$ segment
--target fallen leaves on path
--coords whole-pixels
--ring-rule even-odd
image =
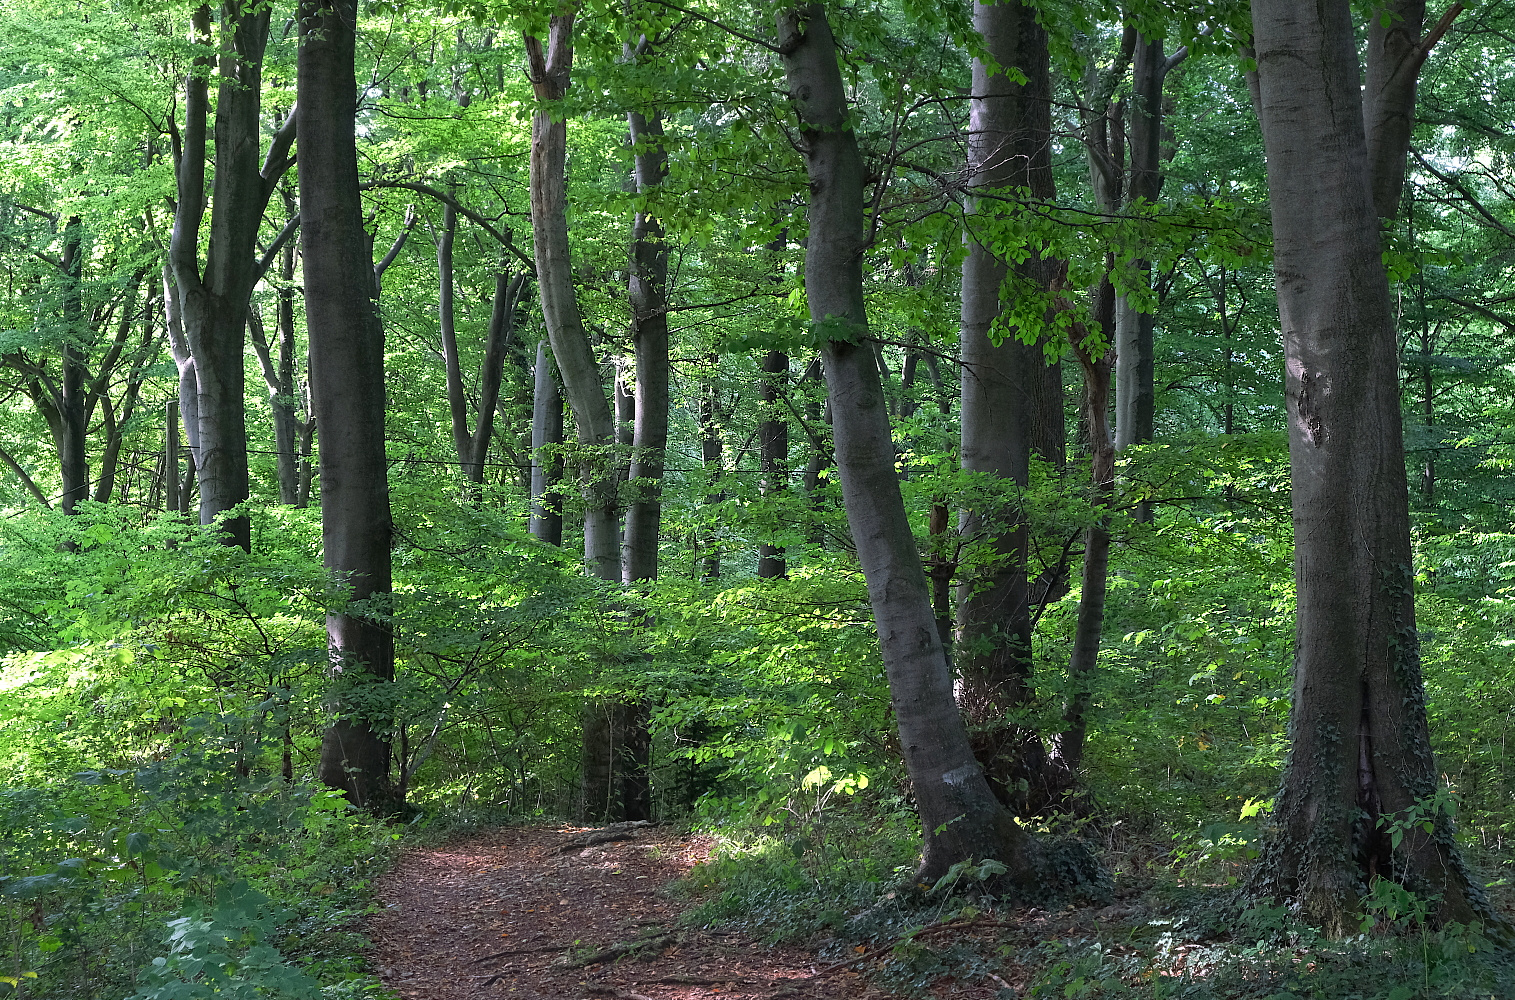
[[[633,837],[562,851],[566,842],[597,839],[585,828],[555,826],[493,830],[446,846],[409,850],[378,887],[383,910],[367,926],[375,946],[371,961],[384,982],[407,1000],[614,998],[618,1000],[818,1000],[885,997],[852,972],[817,976],[825,965],[803,948],[765,946],[736,933],[679,928],[680,905],[660,890],[707,856],[714,841],[656,828],[636,829]]]

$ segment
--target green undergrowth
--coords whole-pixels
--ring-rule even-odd
[[[1327,940],[1280,907],[1256,906],[1238,913],[1231,873],[1240,869],[1241,854],[1217,848],[1203,858],[1163,834],[1144,847],[1127,841],[1112,900],[1045,904],[1049,909],[1007,907],[984,890],[1000,868],[994,863],[964,864],[926,892],[910,884],[919,855],[912,819],[897,799],[857,796],[804,820],[727,834],[707,862],[694,868],[672,891],[693,903],[684,920],[691,925],[739,928],[768,943],[799,943],[816,949],[824,963],[860,958],[859,968],[882,987],[920,996],[944,980],[996,984],[1000,997],[1157,1000],[1498,1000],[1515,996],[1515,957],[1476,926],[1430,927],[1427,918],[1434,906],[1381,879],[1365,903],[1361,933],[1347,940]],[[1087,834],[1112,825],[1091,820],[1081,824]],[[1133,859],[1156,859],[1137,870]]]

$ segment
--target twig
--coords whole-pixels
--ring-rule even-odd
[[[475,959],[470,960],[470,964],[479,964],[499,958],[514,955],[555,951],[564,951],[569,949],[572,945],[544,945],[535,947],[512,949],[501,951]]]

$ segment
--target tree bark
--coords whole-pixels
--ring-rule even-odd
[[[373,296],[373,264],[363,223],[355,141],[357,86],[355,74],[356,0],[302,0],[299,7],[298,88],[299,92],[301,248],[315,420],[320,428],[321,507],[326,567],[346,584],[351,601],[367,602],[367,608],[348,607],[328,614],[327,625],[333,683],[330,700],[335,715],[323,738],[318,777],[329,787],[341,789],[356,806],[387,813],[398,806],[390,780],[391,711],[386,687],[394,675],[393,639],[382,617],[391,594],[391,520],[385,451],[384,337]]]
[[[667,316],[668,245],[658,217],[644,207],[634,216],[628,288],[636,369],[633,436],[629,474],[626,488],[627,506],[621,577],[626,584],[656,578],[658,570],[662,480],[668,436],[669,406],[669,338]],[[647,197],[662,184],[667,174],[667,154],[663,144],[663,125],[658,111],[647,115],[634,111],[628,115],[630,136],[634,151],[634,177],[638,196]]]
[[[88,339],[83,313],[82,285],[83,263],[82,221],[77,216],[69,219],[65,226],[62,257],[64,338],[61,351],[62,361],[61,393],[57,402],[58,419],[55,437],[60,460],[63,490],[58,507],[66,514],[75,515],[77,502],[89,498],[89,481],[87,451],[88,416],[86,407],[87,377],[85,346]]]
[[[822,357],[833,408],[835,449],[848,519],[868,586],[906,764],[923,827],[924,851],[919,877],[930,880],[965,859],[997,858],[1009,867],[1009,882],[1029,886],[1035,878],[1034,844],[995,797],[973,752],[953,695],[951,673],[938,635],[924,571],[896,478],[889,417],[869,338],[862,286],[862,260],[866,237],[863,188],[866,175],[851,124],[833,36],[823,6],[816,4],[779,11],[776,24],[791,102],[797,115],[810,184],[806,285],[811,318],[822,338]]]
[[[541,541],[557,546],[562,545],[562,500],[557,490],[562,478],[563,464],[561,454],[554,451],[563,442],[563,403],[553,371],[550,347],[545,339],[538,344],[534,375],[534,393],[533,400],[531,494],[533,503],[530,525],[531,535]]]
[[[1334,936],[1355,932],[1358,902],[1374,876],[1391,878],[1437,899],[1437,919],[1466,921],[1490,911],[1463,864],[1450,817],[1430,806],[1439,781],[1429,742],[1413,600],[1413,578],[1394,318],[1381,253],[1378,220],[1350,4],[1331,0],[1305,11],[1287,0],[1255,0],[1252,8],[1275,249],[1275,273],[1284,339],[1298,604],[1290,750],[1263,853],[1247,887],[1253,897],[1282,899]],[[1398,821],[1405,832],[1395,848],[1388,827]],[[1432,830],[1406,822],[1416,807]]]
[[[712,509],[726,500],[726,494],[718,487],[724,472],[723,415],[720,410],[717,388],[713,379],[700,389],[699,422],[701,430],[701,456],[707,487],[705,506]],[[704,552],[700,578],[705,581],[718,580],[721,570],[721,535],[717,513],[713,509],[708,512],[710,520],[707,536],[700,543]],[[711,366],[718,364],[718,357],[712,354]]]
[[[201,524],[212,524],[249,497],[244,388],[244,340],[250,294],[261,275],[255,244],[265,208],[277,182],[292,160],[288,155],[298,115],[291,115],[272,141],[266,160],[260,165],[260,125],[263,58],[268,35],[271,8],[247,6],[226,0],[220,10],[220,39],[213,33],[210,5],[199,6],[191,17],[197,43],[217,48],[218,54],[202,53],[195,58],[185,85],[185,120],[181,152],[176,163],[178,194],[168,256],[178,290],[184,335],[195,363],[198,433],[197,455]],[[208,79],[214,64],[219,81],[214,124],[215,150],[210,230],[203,272],[199,258],[200,230],[206,203],[205,168],[209,108]],[[249,522],[245,515],[224,520],[226,542],[250,549]]]
[[[535,262],[544,320],[564,391],[575,419],[577,443],[582,452],[580,468],[584,498],[584,547],[586,571],[602,580],[620,580],[621,574],[614,471],[610,453],[615,441],[615,425],[588,335],[583,325],[573,285],[566,210],[566,123],[560,111],[543,107],[533,114],[530,186]],[[533,88],[539,103],[561,102],[570,85],[574,12],[552,16],[546,46],[533,35],[525,38]]]
[[[1149,311],[1138,311],[1130,296],[1123,293],[1116,298],[1114,331],[1116,398],[1115,448],[1152,441],[1154,432],[1155,397],[1153,349],[1154,315]],[[1129,178],[1125,188],[1125,203],[1129,208],[1156,202],[1161,186],[1160,166],[1163,86],[1167,70],[1163,40],[1138,37],[1132,62],[1133,87],[1130,102]],[[1151,288],[1151,261],[1144,258],[1131,262],[1129,278],[1141,289]]]
[[[779,408],[789,374],[789,355],[783,351],[773,350],[765,353],[762,368],[764,374],[760,386],[760,399],[763,406],[763,417],[758,430],[761,479],[760,488],[764,497],[777,498],[788,489],[789,427]],[[757,576],[764,579],[783,578],[788,574],[784,547],[765,541],[759,548]],[[782,251],[782,242],[777,248]]]
[[[1106,602],[1111,536],[1102,511],[1098,519],[1085,530],[1085,545],[1080,578],[1081,589],[1073,644],[1068,663],[1068,690],[1063,713],[1064,730],[1053,743],[1063,791],[1074,787],[1083,762],[1093,681],[1097,668]],[[1097,508],[1108,508],[1114,496],[1115,445],[1109,426],[1110,392],[1115,358],[1110,350],[1096,356],[1083,346],[1083,328],[1076,325],[1069,338],[1085,378],[1080,407],[1082,435],[1088,444],[1091,463],[1091,487]],[[1117,295],[1107,278],[1095,290],[1092,312],[1106,345],[1114,334]],[[1107,257],[1107,269],[1114,261]]]
[[[992,507],[963,510],[960,529],[965,536],[989,535],[993,562],[961,584],[957,639],[954,646],[959,673],[958,703],[969,726],[975,754],[999,800],[1021,812],[1038,809],[1045,762],[1040,736],[1005,717],[1032,702],[1031,619],[1026,567],[1028,534],[1017,500],[1009,499]],[[993,246],[974,238],[974,218],[968,215],[968,253],[963,266],[961,309],[962,396],[960,461],[964,470],[991,475],[1021,490],[1028,486],[1035,413],[1045,362],[1041,345],[1023,343],[1016,330],[1001,330],[1002,342],[995,344],[990,331],[1008,304],[1000,299],[1009,268]],[[970,189],[1008,193],[1027,188],[1035,199],[1055,197],[1051,166],[1050,68],[1047,35],[1031,7],[1019,2],[974,4],[974,22],[993,65],[975,57],[969,111],[968,168]],[[1016,267],[1020,284],[1049,288],[1048,263],[1035,255]],[[1015,68],[1027,79],[1019,84],[1004,73]]]
[[[249,331],[268,390],[275,432],[276,468],[281,504],[295,506],[300,505],[299,441],[305,425],[298,415],[295,373],[297,356],[293,299],[294,247],[290,243],[281,252],[281,283],[277,291],[276,309],[277,359],[267,338],[261,315],[254,306],[249,308]]]

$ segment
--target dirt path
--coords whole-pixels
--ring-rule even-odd
[[[708,854],[712,841],[657,829],[629,830],[634,839],[562,849],[595,835],[585,828],[558,826],[497,830],[446,846],[408,851],[378,887],[383,910],[367,927],[375,946],[371,961],[384,982],[408,1000],[447,1000],[611,997],[623,1000],[696,1000],[700,998],[748,998],[759,1000],[882,997],[847,969],[815,977],[826,966],[803,949],[766,947],[735,933],[680,930],[676,923],[681,907],[659,890]],[[633,940],[645,942],[633,952],[615,953]]]

